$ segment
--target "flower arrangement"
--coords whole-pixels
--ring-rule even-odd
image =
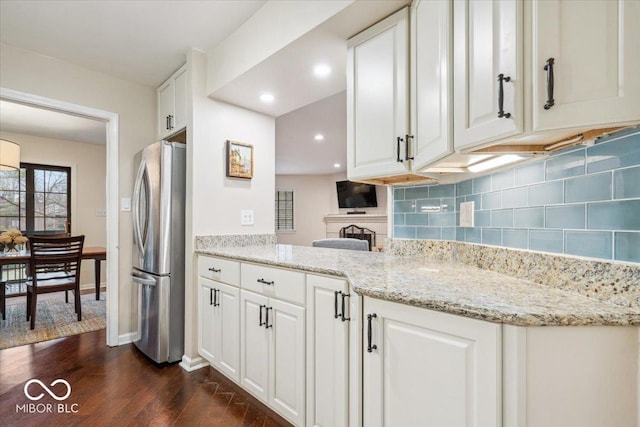
[[[0,234],[0,247],[9,251],[16,251],[16,245],[24,244],[28,241],[28,237],[22,235],[22,234],[19,230],[9,230]]]

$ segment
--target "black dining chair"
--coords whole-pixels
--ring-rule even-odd
[[[27,320],[31,321],[30,328],[35,329],[37,298],[40,294],[72,290],[74,294],[75,310],[79,322],[81,320],[80,285],[80,271],[85,235],[70,237],[49,237],[31,236],[30,241],[31,256],[29,264],[30,277],[27,283]]]

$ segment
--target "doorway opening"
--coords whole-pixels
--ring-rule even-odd
[[[117,113],[96,109],[89,107],[48,98],[0,87],[0,99],[11,102],[104,122],[106,130],[106,256],[107,277],[106,326],[106,345],[111,346],[119,346],[119,312],[118,308],[119,296],[119,287],[118,266],[119,252],[118,181],[118,122],[119,118]]]

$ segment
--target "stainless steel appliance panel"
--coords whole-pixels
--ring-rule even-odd
[[[184,219],[186,170],[185,163],[186,159],[184,145],[162,141],[147,147],[136,155],[135,161],[138,166],[134,186],[132,205],[134,240],[133,268],[158,275],[175,273],[173,266],[184,268]]]
[[[134,238],[133,271],[130,279],[138,288],[138,335],[134,343],[143,352],[158,363],[180,361],[184,352],[184,281],[185,267],[184,246],[186,166],[186,152],[184,144],[161,141],[147,147],[135,156],[137,168],[132,204],[132,211]]]
[[[168,354],[171,343],[169,331],[170,320],[169,303],[171,299],[170,276],[156,276],[134,271],[131,276],[131,280],[138,288],[138,334],[134,343],[140,350],[157,363],[168,362]]]

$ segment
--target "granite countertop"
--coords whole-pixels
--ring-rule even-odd
[[[255,245],[257,246],[225,247],[196,250],[198,254],[211,255],[324,274],[346,277],[358,294],[488,321],[520,326],[613,325],[640,325],[640,310],[603,301],[566,290],[554,288],[456,262],[431,260],[425,257],[391,255],[387,253],[378,253],[284,245]]]

